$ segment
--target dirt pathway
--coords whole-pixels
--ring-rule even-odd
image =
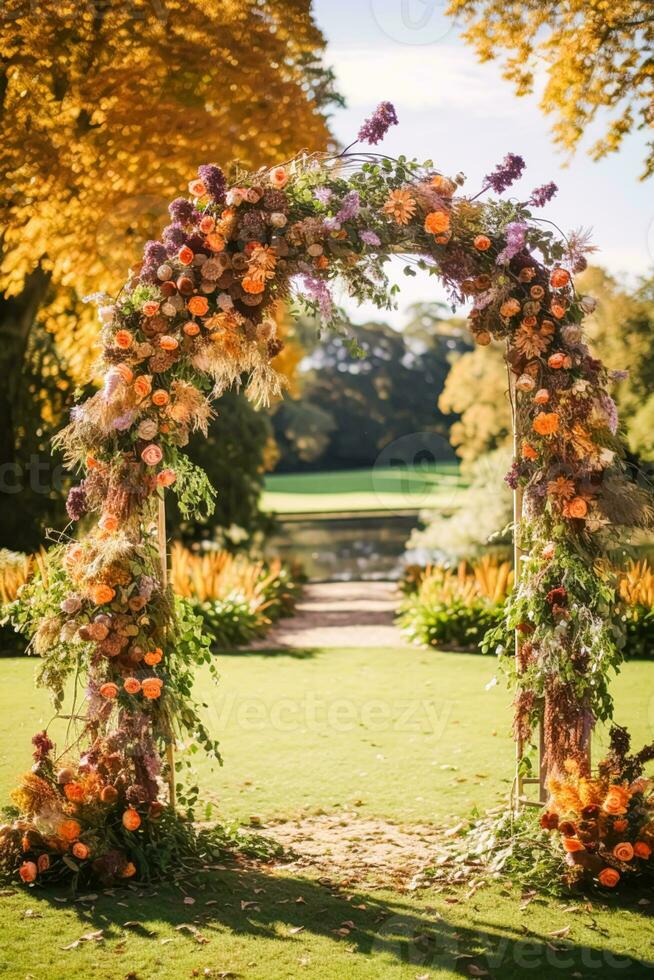
[[[281,620],[264,638],[249,647],[256,649],[287,649],[337,647],[396,647],[406,645],[402,633],[393,623],[399,600],[396,583],[367,581],[352,583],[335,582],[307,585],[294,617]]]

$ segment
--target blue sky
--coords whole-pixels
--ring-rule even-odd
[[[640,133],[628,139],[621,152],[595,164],[581,147],[569,161],[554,145],[549,132],[550,120],[538,109],[538,96],[517,98],[510,84],[502,79],[498,63],[479,65],[472,50],[460,39],[458,27],[443,15],[447,0],[314,0],[314,14],[328,41],[327,60],[336,71],[341,92],[346,96],[349,108],[335,112],[332,129],[345,144],[354,138],[362,119],[372,111],[380,100],[390,100],[396,107],[401,124],[390,131],[383,144],[384,152],[432,159],[439,170],[451,174],[464,171],[468,190],[474,194],[488,171],[509,151],[521,154],[527,162],[526,173],[514,189],[517,196],[528,196],[530,188],[554,179],[561,190],[542,213],[565,230],[581,226],[593,228],[593,241],[600,249],[595,260],[613,272],[627,278],[646,271],[654,264],[654,181],[640,182],[645,139]],[[399,312],[384,317],[399,327],[403,321],[402,309],[413,301],[443,298],[433,278],[405,279],[398,266],[397,280],[403,288]],[[355,308],[345,303],[354,320],[361,321],[379,314],[370,307]],[[588,134],[587,144],[592,143],[601,127]]]

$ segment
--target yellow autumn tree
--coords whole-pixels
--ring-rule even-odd
[[[546,78],[541,104],[545,112],[555,116],[553,131],[556,142],[568,151],[575,149],[589,125],[605,110],[610,120],[604,134],[589,150],[595,160],[619,149],[625,136],[636,129],[650,131],[654,123],[653,85],[654,5],[651,0],[450,0],[448,13],[468,25],[464,36],[476,49],[481,61],[487,61],[503,56],[503,75],[514,83],[518,95],[529,93],[539,84],[538,74],[545,70]],[[643,178],[654,174],[654,143],[650,141]]]

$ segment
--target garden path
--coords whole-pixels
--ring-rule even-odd
[[[281,620],[266,636],[249,647],[256,649],[289,649],[375,647],[396,647],[405,645],[405,640],[393,621],[399,603],[397,585],[391,582],[365,581],[361,582],[337,582],[308,584],[304,590],[293,617]]]

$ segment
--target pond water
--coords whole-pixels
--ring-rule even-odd
[[[267,544],[267,553],[288,560],[298,560],[311,581],[389,580],[399,578],[402,572],[405,547],[411,530],[418,525],[418,515],[398,515],[393,513],[382,516],[361,516],[342,518],[280,520],[278,532],[270,538]]]

